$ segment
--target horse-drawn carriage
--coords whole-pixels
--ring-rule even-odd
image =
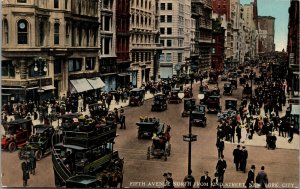
[[[182,101],[183,100],[178,97],[179,89],[172,89],[170,93],[170,98],[169,96],[168,102],[169,104],[173,103],[177,103],[178,104],[182,102]]]
[[[167,161],[167,157],[170,156],[171,152],[170,135],[170,131],[171,127],[168,125],[165,133],[163,130],[155,136],[152,137],[152,145],[148,147],[147,152],[147,159],[148,161],[151,157],[152,156],[158,158],[164,157],[164,160]]]
[[[161,124],[159,120],[159,119],[154,118],[150,118],[144,117],[146,118],[140,118],[140,122],[137,122],[136,124],[138,127],[138,139],[145,138],[152,138],[155,133],[159,133],[164,131],[164,124]]]
[[[154,96],[154,100],[151,108],[151,111],[162,111],[167,110],[167,96],[163,94],[157,94]]]
[[[192,107],[192,111],[195,107],[196,102],[195,99],[189,98],[185,99],[184,100],[184,109],[182,113],[182,117],[188,117],[190,113],[189,112],[191,109]]]
[[[136,88],[134,90],[133,88],[130,92],[129,105],[132,106],[141,106],[144,102],[145,95],[145,91],[144,89]]]
[[[232,87],[231,83],[224,83],[224,87],[222,88],[224,88],[223,95],[232,95],[233,90]]]

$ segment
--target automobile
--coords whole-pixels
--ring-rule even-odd
[[[184,100],[184,109],[182,113],[182,117],[188,117],[190,113],[188,112],[192,109],[190,108],[194,109],[195,107],[196,102],[195,99],[191,98],[187,98],[185,99]]]
[[[204,94],[204,98],[202,99],[200,99],[200,104],[202,105],[206,105],[207,103],[207,99],[208,101],[209,96],[211,96],[211,91],[209,90],[204,90],[202,94]]]
[[[28,140],[32,133],[32,128],[33,124],[31,120],[32,119],[18,119],[7,123],[7,126],[4,127],[5,133],[2,137],[1,144],[1,148],[4,150],[8,150],[9,152],[13,152],[19,147],[26,145],[26,141]]]
[[[213,96],[220,96],[220,89],[218,87],[214,87],[210,92],[210,95]]]
[[[131,106],[141,106],[144,102],[145,94],[145,90],[143,89],[137,88],[135,88],[130,91],[129,104]]]
[[[221,81],[227,81],[228,78],[226,74],[222,74],[221,77]]]
[[[237,77],[241,77],[241,76],[243,72],[242,70],[237,70]]]
[[[207,102],[207,106],[208,112],[217,112],[221,110],[220,101],[220,97],[218,96],[209,96]]]
[[[227,83],[229,82],[225,83],[224,82],[224,86],[223,89],[224,87],[223,95],[232,95],[233,90],[232,87],[231,83]]]
[[[237,89],[237,79],[230,79],[229,81],[231,84],[233,89]]]
[[[218,75],[215,71],[211,71],[209,74],[209,78],[208,83],[211,84],[217,84],[218,80]]]
[[[186,88],[185,90],[184,88],[184,98],[192,98],[193,96],[193,94],[190,88]]]
[[[151,157],[152,156],[158,158],[164,157],[164,159],[166,162],[169,155],[170,157],[171,149],[171,145],[169,141],[161,134],[157,134],[159,135],[152,138],[152,145],[148,147],[147,152],[147,159],[148,161]]]
[[[246,83],[246,79],[244,77],[240,77],[242,78],[239,78],[239,81],[240,85],[245,85]]]
[[[228,98],[230,99],[226,99],[225,102],[225,109],[228,110],[228,109],[235,110],[236,112],[237,108],[237,99],[235,98]]]
[[[245,86],[242,93],[242,98],[250,98],[252,94],[252,88],[249,86]]]
[[[193,110],[191,117],[191,125],[193,126],[202,127],[206,127],[206,118],[205,113],[194,111]]]
[[[109,110],[108,109],[108,108],[105,103],[97,103],[93,104],[90,104],[89,107],[89,111],[91,115],[91,117],[103,117],[107,116]]]
[[[160,133],[164,131],[164,124],[160,124],[159,119],[148,118],[150,119],[145,120],[141,120],[141,121],[136,123],[136,124],[138,127],[138,139],[145,138],[149,138],[153,137],[154,133]]]
[[[25,147],[21,148],[19,152],[19,157],[20,159],[24,159],[28,158],[28,154],[30,154],[32,150],[35,156],[38,161],[42,159],[42,157],[50,153],[51,152],[52,142],[52,137],[54,133],[54,127],[49,125],[39,124],[40,125],[35,125],[33,128],[33,135],[30,136],[28,142]]]
[[[64,130],[74,130],[79,124],[79,118],[83,116],[83,114],[79,113],[67,113],[69,114],[65,114],[58,117],[58,123],[59,127],[57,128]],[[61,119],[61,123],[59,122]]]
[[[217,118],[218,116],[218,121],[225,120],[228,116],[231,117],[235,117],[237,114],[237,112],[233,110],[229,109],[228,109],[226,110],[225,110],[220,113],[218,113]]]
[[[177,103],[178,104],[182,102],[182,101],[183,100],[178,97],[179,89],[175,89],[173,88],[170,93],[170,95],[168,101],[169,104],[173,103]]]
[[[235,79],[237,78],[238,74],[236,71],[231,71],[233,72],[229,72],[228,75],[228,80]]]
[[[157,94],[154,96],[154,100],[151,108],[151,111],[162,111],[167,110],[167,99],[166,95],[162,94]]]

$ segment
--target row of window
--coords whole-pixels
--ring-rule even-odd
[[[149,9],[150,11],[151,7],[151,0],[149,0],[149,2],[146,0],[131,0],[132,7],[134,5],[136,5],[136,7],[144,8],[145,9]]]
[[[160,62],[172,62],[173,58],[172,59],[172,53],[161,53],[160,56]],[[178,53],[177,56],[177,60],[178,62],[182,62],[183,58],[182,59],[183,55],[182,53]],[[174,56],[176,54],[174,53],[173,53]]]
[[[54,0],[54,8],[59,8],[59,0]],[[27,3],[27,0],[17,0],[17,3]],[[65,0],[66,2],[67,2],[67,0]],[[66,3],[66,4],[67,4],[67,3]]]
[[[172,3],[167,3],[161,3],[161,10],[172,10]],[[166,5],[166,4],[167,4],[167,8]]]
[[[173,40],[172,39],[169,39],[165,40],[160,40],[160,43],[164,48],[165,46],[168,47],[176,46],[176,44],[173,44]],[[178,39],[177,43],[178,47],[183,47],[183,39]],[[166,40],[166,44],[165,42]]]
[[[160,22],[162,22],[162,23],[167,21],[168,22],[172,22],[172,15],[168,15],[164,16],[166,15],[161,15],[160,18]],[[165,19],[167,16],[167,20]]]
[[[166,34],[171,35],[172,33],[172,28],[167,28],[167,32],[165,32],[165,28],[160,28],[160,34]]]
[[[142,61],[140,62],[147,61],[151,61],[151,52],[134,52],[136,53],[132,53],[132,60],[133,62],[137,62]]]
[[[145,17],[141,15],[137,14],[137,15],[132,14],[131,18],[132,24],[133,25],[138,26],[136,27],[141,27],[145,26],[146,28],[147,26],[150,27],[151,25],[151,17],[149,16],[150,17],[145,16]]]
[[[133,34],[132,33],[131,38],[132,43],[146,43],[150,44],[151,40],[151,35],[145,35],[139,34],[137,35]]]

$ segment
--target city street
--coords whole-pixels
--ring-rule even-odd
[[[163,187],[163,172],[171,172],[175,183],[175,187],[179,187],[187,173],[187,165],[188,143],[183,141],[183,135],[188,133],[188,117],[180,117],[183,110],[183,103],[179,104],[168,104],[168,110],[163,112],[151,112],[152,99],[146,101],[144,105],[140,107],[126,107],[125,109],[127,130],[118,130],[119,135],[116,139],[114,148],[119,151],[120,156],[125,158],[123,187]],[[255,135],[247,147],[249,155],[247,166],[248,171],[252,164],[256,165],[257,173],[262,165],[264,165],[269,178],[269,182],[279,187],[297,187],[299,175],[299,163],[298,161],[299,151],[294,149],[299,149],[299,136],[295,134],[293,143],[287,143],[283,145],[275,150],[267,150],[264,146],[261,137]],[[192,174],[198,183],[200,178],[205,170],[209,171],[209,176],[213,177],[217,160],[216,135],[216,128],[218,124],[216,114],[207,114],[208,123],[206,128],[192,127],[193,134],[198,135],[198,140],[192,144]],[[171,155],[167,161],[160,159],[146,159],[147,148],[152,144],[151,140],[137,138],[137,129],[136,122],[138,122],[140,116],[157,117],[163,123],[171,125],[171,138],[170,142],[172,146]],[[17,153],[2,152],[2,186],[17,187],[22,186],[21,161],[17,158]],[[234,166],[232,153],[236,145],[226,142],[225,145],[224,155],[227,162],[227,169],[224,176],[225,186],[230,187],[238,187],[244,185],[248,173],[236,172]],[[37,168],[36,175],[31,177],[28,183],[30,187],[54,187],[54,180],[51,156],[49,156],[37,163]],[[242,87],[239,85],[238,90],[234,90],[232,97],[240,99]],[[198,95],[199,83],[193,86],[194,97]],[[224,107],[224,101],[228,96],[225,97],[221,96],[222,107]],[[222,92],[223,82],[218,82]],[[282,140],[278,139],[278,143],[283,143],[288,139]],[[286,146],[287,144],[294,147]]]

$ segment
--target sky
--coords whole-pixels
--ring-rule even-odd
[[[286,51],[287,42],[288,28],[288,20],[289,16],[288,13],[288,9],[290,6],[290,0],[257,0],[258,11],[258,15],[261,16],[271,16],[275,17],[275,50],[278,51],[282,51],[283,47]],[[240,0],[241,5],[242,4],[248,4],[254,0]]]

